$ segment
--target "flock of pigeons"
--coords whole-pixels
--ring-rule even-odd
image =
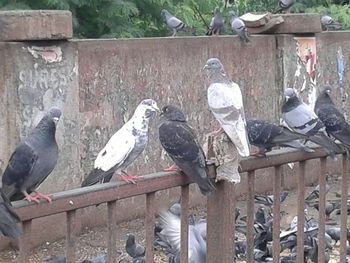
[[[167,10],[163,9],[161,12],[161,16],[167,25],[173,32],[172,36],[176,36],[178,31],[192,32],[193,35],[196,31],[186,27],[185,23],[178,18],[174,16]],[[233,32],[237,34],[244,43],[250,42],[249,33],[245,25],[244,21],[237,16],[233,10],[229,11],[230,20],[230,25]],[[214,9],[213,14],[212,20],[210,22],[206,35],[218,35],[222,33],[224,26],[224,19],[221,14],[218,7]],[[323,30],[337,30],[341,29],[341,25],[337,22],[332,19],[329,15],[323,15],[321,18],[321,23]],[[277,9],[272,12],[275,13],[287,11],[295,4],[296,0],[279,0]]]

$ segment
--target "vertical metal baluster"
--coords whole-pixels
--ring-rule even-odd
[[[347,233],[347,209],[348,187],[348,164],[347,155],[343,153],[342,164],[342,169],[341,194],[341,220],[340,224],[341,228],[340,243],[340,262],[346,262],[346,255]]]
[[[116,261],[117,251],[116,243],[117,241],[117,237],[116,216],[116,207],[117,201],[110,201],[112,202],[107,202],[107,232],[108,238],[107,242],[108,246],[107,262],[109,263],[113,263]]]
[[[180,262],[188,263],[188,219],[189,199],[189,185],[185,185],[181,187],[181,257]]]
[[[304,226],[305,216],[304,212],[305,196],[305,168],[306,162],[302,160],[299,164],[298,188],[298,211],[297,216],[298,214],[297,233],[297,263],[304,263]]]
[[[319,262],[324,262],[325,252],[324,254],[325,248],[325,229],[326,217],[325,213],[326,191],[326,167],[327,157],[322,157],[324,158],[320,158],[320,165],[319,186],[320,186],[319,193],[320,193],[319,198],[319,223],[318,244],[318,258]]]
[[[67,232],[66,237],[66,262],[69,263],[75,263],[75,238],[76,240],[75,233],[75,228],[76,214],[76,210],[72,210],[67,212],[66,213]]]
[[[23,234],[20,239],[19,242],[19,248],[20,252],[19,257],[19,262],[22,263],[28,263],[29,261],[29,253],[32,247],[31,246],[31,230],[32,220],[22,221],[22,228]]]
[[[153,249],[154,239],[154,229],[155,209],[155,192],[150,193],[146,194],[146,216],[145,220],[146,232],[146,236],[145,240],[146,244],[145,243],[146,251],[146,263],[153,263],[154,261]]]
[[[255,179],[255,171],[249,171],[247,175],[247,228],[247,236],[246,234],[247,242],[247,253],[246,257],[247,259],[247,263],[253,263],[254,261],[254,191],[255,185],[254,187]]]
[[[275,263],[279,263],[280,261],[280,204],[281,182],[281,166],[275,166],[274,180],[273,187],[274,202],[273,209],[273,262]]]

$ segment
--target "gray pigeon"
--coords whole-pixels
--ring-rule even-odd
[[[250,42],[249,35],[248,31],[243,20],[236,16],[235,12],[231,10],[229,13],[229,14],[231,17],[230,24],[233,31],[237,33],[237,34],[244,43],[246,43]]]
[[[326,132],[341,142],[345,147],[348,153],[350,153],[350,126],[346,121],[344,116],[335,106],[332,100],[329,95],[331,92],[331,86],[326,86],[321,89],[321,91],[316,101],[315,108],[315,112],[321,121],[322,121],[326,128]],[[350,156],[350,154],[347,155]]]
[[[305,199],[305,202],[308,203],[314,200],[319,198],[319,194],[320,186],[319,183],[310,193]],[[326,190],[326,195],[329,192],[330,188],[329,184],[327,182],[325,186]],[[329,177],[326,178],[326,179],[327,180]]]
[[[20,220],[19,218],[13,209],[11,203],[3,193],[1,189],[0,190],[0,231],[3,235],[13,239],[18,239],[22,233],[22,231],[18,223]]]
[[[263,195],[255,195],[255,203],[264,205],[269,207],[273,206],[273,204],[274,196],[272,195],[267,196]],[[280,194],[280,201],[281,203],[285,201],[286,197],[288,196],[288,192],[286,191],[282,191]]]
[[[53,258],[50,259],[45,261],[45,263],[66,263],[67,261],[66,262],[66,258],[65,256],[62,256]],[[91,261],[84,260],[82,263],[91,263]]]
[[[208,101],[209,107],[214,116],[219,121],[220,125],[237,149],[238,153],[243,157],[247,157],[250,155],[248,138],[247,133],[242,94],[239,86],[235,83],[229,80],[225,72],[224,68],[219,59],[215,58],[210,58],[204,67],[209,79],[209,86],[207,92]]]
[[[182,21],[174,16],[169,12],[165,9],[164,8],[161,12],[161,16],[164,20],[168,26],[170,28],[173,30],[173,34],[172,36],[174,37],[178,31],[187,31],[186,26]]]
[[[135,237],[133,234],[129,234],[127,239],[125,247],[126,251],[130,257],[135,258],[133,259],[143,257],[145,254],[145,248],[141,245],[137,243],[136,244]]]
[[[56,107],[52,107],[30,134],[22,141],[21,141],[12,154],[2,178],[2,186],[3,192],[9,200],[13,201],[22,199],[23,197],[30,202],[33,201],[39,203],[41,198],[51,202],[51,198],[36,191],[39,186],[47,177],[55,167],[58,159],[58,148],[55,137],[56,130],[56,126],[61,115],[60,109]],[[33,192],[37,194],[34,196],[29,195]]]
[[[323,15],[321,18],[321,21],[322,29],[327,31],[332,30],[340,30],[342,28],[340,24],[339,23],[334,21],[333,18],[327,15]]]
[[[309,148],[302,144],[299,140],[302,139],[307,139],[307,136],[295,133],[284,127],[278,126],[265,120],[251,119],[247,121],[247,127],[249,142],[253,145],[259,148],[258,152],[253,155],[258,156],[265,156],[265,153],[272,150],[272,148],[276,146],[296,148],[306,152],[313,152],[313,150]]]
[[[222,16],[221,17],[220,9],[217,7],[216,7],[213,13],[214,16],[213,16],[209,26],[209,28],[206,34],[207,35],[220,35],[223,29],[224,25],[224,20]]]
[[[99,182],[103,183],[110,181],[114,173],[124,173],[121,177],[123,181],[134,183],[139,178],[136,176],[128,175],[124,170],[142,153],[146,146],[148,141],[148,130],[149,122],[155,111],[159,111],[157,104],[153,99],[144,99],[137,107],[134,114],[128,122],[113,135],[105,146],[99,153],[94,163],[94,168],[82,183],[82,187],[90,186]]]
[[[288,11],[292,6],[293,5],[295,4],[296,0],[279,0],[278,6],[276,10],[272,12],[275,14],[283,11]]]
[[[199,186],[201,193],[205,195],[215,188],[208,176],[207,171],[206,158],[197,138],[192,129],[187,123],[184,115],[180,109],[172,104],[167,106],[163,107],[158,127],[159,133],[159,139],[164,149],[179,168],[194,182]]]
[[[327,135],[325,126],[312,109],[301,101],[296,94],[293,88],[287,88],[284,93],[285,100],[282,106],[282,117],[287,124],[294,132],[302,134],[308,136],[309,140],[318,144],[322,146],[325,150],[331,157],[335,160],[336,152],[340,150],[339,146],[332,141]]]
[[[335,202],[330,202],[326,201],[325,206],[326,221],[327,220],[329,219],[331,213],[337,209],[340,209],[340,202],[338,201],[339,202],[333,201]],[[318,210],[319,212],[319,205],[320,204],[316,203],[314,204],[314,208]]]
[[[174,256],[170,262],[178,262],[179,256],[181,249],[180,245],[181,227],[181,219],[169,212],[160,212],[160,219],[163,226],[163,230],[161,232],[162,235],[167,238],[172,248],[175,252]],[[188,232],[188,263],[206,263],[206,243],[199,231],[194,225],[189,225]],[[174,257],[178,259],[176,261]]]

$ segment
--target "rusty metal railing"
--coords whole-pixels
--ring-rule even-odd
[[[146,213],[145,217],[146,241],[146,262],[153,262],[153,250],[155,210],[155,193],[158,191],[181,186],[181,263],[187,263],[188,247],[187,237],[188,233],[189,182],[185,176],[175,173],[168,173],[147,174],[135,185],[116,182],[75,189],[53,194],[53,203],[28,204],[28,202],[20,201],[13,203],[22,221],[23,229],[23,235],[20,241],[20,250],[19,263],[25,263],[29,261],[31,226],[32,219],[60,213],[66,213],[67,230],[66,235],[66,252],[67,262],[75,262],[75,235],[76,211],[79,209],[107,202],[107,226],[108,262],[114,262],[116,255],[116,204],[119,200],[139,195],[146,195]],[[326,153],[320,148],[316,148],[314,153],[306,153],[290,149],[276,150],[268,153],[266,158],[247,158],[240,161],[240,172],[247,172],[247,262],[254,262],[253,248],[254,244],[254,193],[255,171],[262,168],[274,167],[273,193],[276,197],[280,195],[281,189],[281,176],[282,166],[288,163],[299,162],[298,177],[298,221],[297,244],[298,254],[296,263],[303,263],[304,231],[305,164],[307,160],[320,159],[320,172],[319,181],[320,185],[319,230],[319,237],[324,237],[325,230],[326,160]],[[226,182],[219,182],[216,190],[208,196],[207,209],[207,262],[234,262],[234,214],[235,204],[234,185]],[[348,183],[346,154],[340,153],[343,157],[342,161],[341,218],[340,262],[346,262],[346,236],[347,220],[347,195]],[[280,203],[279,198],[274,198],[273,213],[274,217],[273,228],[273,262],[280,262]],[[319,238],[319,262],[323,262],[325,242],[323,238]],[[209,162],[209,173],[211,177],[215,176],[215,166]],[[37,209],[32,209],[34,205]]]

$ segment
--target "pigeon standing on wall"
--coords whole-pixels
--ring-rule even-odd
[[[327,86],[322,88],[320,94],[317,99],[315,105],[315,111],[320,120],[322,121],[326,128],[326,132],[341,142],[345,147],[347,151],[349,157],[350,149],[350,126],[346,121],[343,114],[337,109],[329,95],[331,92],[331,86]]]
[[[173,30],[173,37],[176,36],[177,32],[180,31],[189,31],[186,27],[185,23],[176,17],[171,14],[170,12],[165,9],[164,8],[161,12],[161,16],[164,20],[168,26],[169,28]]]
[[[3,193],[1,189],[0,190],[0,230],[3,235],[13,239],[18,239],[22,233],[22,231],[19,225],[17,224],[21,221],[17,215],[13,209],[11,203]]]
[[[275,14],[283,11],[287,11],[295,4],[296,0],[279,0],[277,9],[274,11],[272,12]]]
[[[159,131],[159,139],[164,149],[175,163],[193,182],[197,183],[202,194],[206,194],[214,189],[214,186],[208,177],[207,172],[206,158],[197,138],[192,129],[187,123],[184,115],[178,107],[171,105],[163,107],[158,127]]]
[[[339,146],[336,144],[327,136],[325,127],[321,120],[317,117],[316,113],[307,105],[302,102],[298,97],[295,91],[291,88],[287,88],[284,93],[285,100],[282,106],[282,117],[289,127],[295,132],[308,136],[309,140],[310,140],[322,146],[331,157],[331,158],[335,159],[336,152],[340,150]]]
[[[60,109],[56,107],[52,107],[30,134],[22,141],[20,143],[12,154],[8,164],[2,177],[2,186],[3,192],[8,199],[12,201],[23,199],[23,197],[30,202],[33,201],[39,203],[41,198],[51,202],[51,198],[47,195],[42,194],[36,191],[39,186],[47,177],[52,171],[56,165],[58,158],[58,148],[55,137],[56,127],[61,115]],[[35,192],[36,196],[30,196],[31,192]]]
[[[113,135],[103,149],[99,153],[94,163],[94,168],[82,183],[82,187],[90,186],[99,182],[102,183],[110,181],[114,173],[123,173],[121,179],[127,182],[135,183],[137,176],[129,175],[124,171],[144,150],[148,141],[148,131],[149,121],[156,111],[159,111],[157,104],[153,99],[144,99],[137,107],[134,114],[128,122]]]
[[[322,30],[327,30],[325,31],[332,30],[340,30],[342,28],[340,24],[339,23],[334,21],[333,18],[327,15],[325,15],[321,17],[321,20]]]
[[[231,17],[230,24],[233,31],[237,33],[237,34],[244,43],[246,43],[250,42],[249,35],[248,31],[243,20],[238,17],[237,16],[234,11],[230,11],[229,14]]]
[[[209,30],[207,31],[206,35],[220,35],[223,29],[224,25],[224,20],[222,16],[221,17],[220,9],[217,7],[216,7],[213,14],[215,16],[213,16],[209,26]]]
[[[209,107],[213,114],[220,124],[220,125],[237,149],[238,152],[241,156],[246,157],[250,155],[248,138],[246,128],[246,124],[241,90],[237,84],[229,80],[225,72],[224,68],[219,59],[215,58],[210,58],[204,67],[204,69],[207,73],[210,84],[208,88],[207,93]]]
[[[299,149],[306,152],[313,152],[313,150],[309,148],[302,144],[299,140],[302,139],[307,139],[307,137],[297,133],[295,133],[284,127],[278,126],[265,120],[251,119],[247,121],[247,127],[249,142],[253,145],[259,148],[259,152],[253,155],[259,156],[264,155],[266,152],[271,151],[273,147],[278,146],[285,147],[289,147]]]

